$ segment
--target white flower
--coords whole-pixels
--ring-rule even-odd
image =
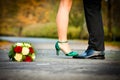
[[[24,44],[26,47],[30,47],[32,46],[28,43],[24,43]]]
[[[19,46],[23,46],[23,43],[16,43],[15,45]]]
[[[33,53],[31,57],[32,57],[33,61],[35,58],[35,54]]]
[[[22,54],[18,53],[16,53],[14,57],[16,61],[21,61],[22,59]]]
[[[28,55],[29,53],[29,48],[25,47],[23,47],[22,50],[22,54],[24,55]]]

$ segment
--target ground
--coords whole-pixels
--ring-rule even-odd
[[[108,46],[106,46],[106,52],[105,50],[106,56],[105,54],[106,59],[102,60],[90,59],[73,59],[72,57],[68,57],[66,56],[61,52],[62,53],[58,56],[55,55],[56,52],[54,48],[54,43],[58,40],[54,39],[45,39],[27,38],[7,38],[8,41],[11,41],[9,42],[4,42],[0,43],[0,80],[41,80],[120,80],[119,75],[120,77],[120,60],[119,55],[120,57],[120,51],[118,47]],[[8,55],[9,49],[14,42],[23,41],[27,41],[31,40],[31,42],[37,51],[37,53],[36,58],[34,62],[14,62],[9,60]],[[87,42],[86,41],[82,41],[70,40],[69,42],[71,46],[71,48],[79,53],[83,52],[87,46]],[[4,39],[6,40],[5,37]]]

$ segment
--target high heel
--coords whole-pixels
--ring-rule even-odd
[[[62,41],[57,41],[55,45],[56,53],[56,55],[59,55],[60,50],[61,50],[58,43],[68,43],[68,41],[60,42]],[[79,54],[76,52],[72,51],[68,53],[66,53],[62,50],[65,54],[67,56],[77,56]]]

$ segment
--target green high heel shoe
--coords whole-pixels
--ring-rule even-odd
[[[55,45],[56,53],[56,55],[59,55],[60,50],[61,50],[58,44],[59,43],[68,43],[68,41],[64,41],[64,42],[57,41]],[[76,52],[72,51],[68,53],[65,53],[66,56],[77,56],[79,54]],[[64,52],[63,49],[62,51]]]

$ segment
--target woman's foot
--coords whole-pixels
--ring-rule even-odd
[[[59,46],[62,51],[66,54],[70,52],[71,52],[70,46],[69,46],[68,42],[66,43],[58,43]]]
[[[60,49],[62,51],[63,51],[66,56],[74,56],[78,55],[78,53],[71,51],[70,47],[69,46],[68,41],[64,41],[60,42],[62,41],[57,41],[55,46],[57,53],[58,56],[59,54]]]

